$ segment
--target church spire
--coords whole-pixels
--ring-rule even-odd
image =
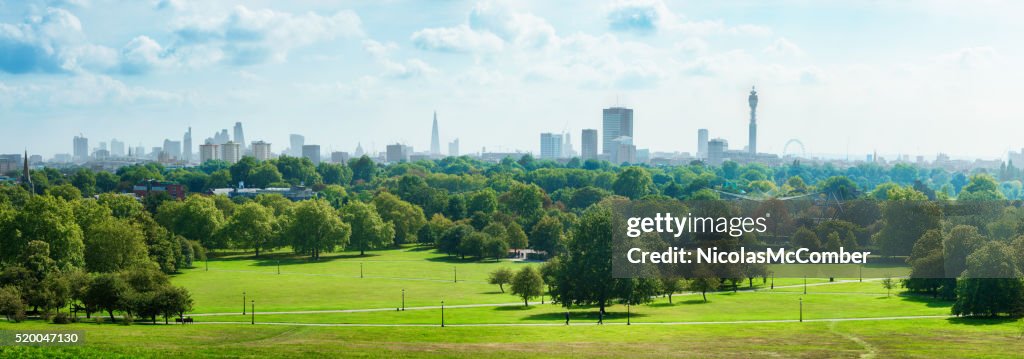
[[[30,194],[35,194],[34,185],[31,181],[30,171],[29,166],[29,157],[26,149],[24,153],[23,160],[23,171],[21,179],[21,184],[28,190]]]

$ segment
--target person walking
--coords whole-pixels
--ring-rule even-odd
[[[565,325],[569,325],[570,317],[570,315],[568,311],[565,311],[565,315],[564,313],[565,319]]]
[[[598,320],[598,325],[603,325],[603,317],[604,313],[603,311],[599,311]]]

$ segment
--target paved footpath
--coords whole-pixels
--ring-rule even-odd
[[[440,324],[356,324],[334,323],[300,323],[278,322],[257,322],[258,325],[301,326],[330,327],[440,327]],[[631,325],[713,325],[746,324],[793,323],[797,323],[802,321],[795,319],[786,320],[756,320],[722,321],[676,322],[632,322]],[[885,317],[806,319],[802,322],[835,322],[868,321],[906,320],[929,319],[941,319],[953,317],[950,315],[937,315],[933,316],[905,316]],[[567,325],[561,323],[480,323],[476,324],[446,324],[445,327],[558,327]],[[251,322],[231,321],[233,322],[198,322],[194,324],[215,325],[221,324],[230,325],[251,325]],[[592,323],[574,323],[569,326],[595,326],[599,324]],[[621,322],[603,324],[621,326],[630,325]]]

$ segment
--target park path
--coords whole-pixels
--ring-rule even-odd
[[[395,311],[394,307],[387,308],[346,309],[326,310],[273,311],[256,312],[257,315],[278,315],[301,314],[356,313],[374,312]],[[509,303],[486,303],[474,304],[446,305],[445,309],[468,308],[495,307],[520,306],[524,304],[521,302],[513,302]],[[242,315],[238,312],[217,312],[213,313],[201,313],[191,314],[192,317],[227,316],[238,315]],[[815,287],[819,286],[858,282],[858,280],[839,280],[832,282],[811,283],[806,285],[808,287]],[[415,307],[406,307],[405,310],[436,310],[441,308],[441,306],[419,306]],[[763,292],[770,293],[772,289],[753,289],[748,288],[737,290],[741,292]],[[796,285],[776,286],[775,289],[792,288],[799,288],[804,286],[804,284],[798,284]],[[676,296],[695,295],[701,293],[695,292],[682,292],[674,295]],[[864,279],[864,281],[878,281],[883,280],[880,278],[874,278],[870,279]],[[531,305],[543,304],[545,303],[534,301],[528,303]],[[778,292],[776,293],[793,294],[797,292]]]
[[[619,326],[634,325],[664,325],[668,326],[679,325],[719,325],[788,323],[811,322],[825,322],[829,323],[836,322],[908,320],[931,319],[943,319],[953,317],[952,315],[932,315],[928,316],[902,316],[880,317],[808,319],[802,320],[793,319],[775,320],[750,320],[728,321],[700,321],[678,322],[633,322],[629,324],[621,322],[606,323],[602,325],[615,325]],[[264,325],[335,327],[439,327],[439,324],[382,324],[332,323],[305,323],[283,322],[258,322],[255,324]],[[445,327],[554,327],[567,326],[562,323],[476,323],[472,324],[446,324]],[[251,322],[232,321],[228,322],[195,322],[195,324],[212,325],[222,324],[233,325],[252,325]],[[573,323],[568,326],[595,326],[599,324],[592,322]]]

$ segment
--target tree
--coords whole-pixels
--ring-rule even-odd
[[[238,161],[230,166],[229,171],[231,178],[231,185],[233,186],[244,182],[248,187],[250,177],[254,170],[259,164],[254,157],[248,156],[244,156]]]
[[[505,238],[509,248],[522,249],[527,248],[529,244],[527,236],[521,225],[516,222],[511,222],[506,226],[506,236]]]
[[[842,200],[848,200],[856,198],[857,192],[857,187],[856,183],[845,176],[834,176],[822,181],[819,185],[819,190],[830,196],[834,196]]]
[[[149,260],[144,234],[137,225],[126,219],[109,218],[91,226],[85,237],[85,258],[86,268],[91,272],[114,272],[145,263]]]
[[[331,252],[338,248],[344,249],[349,243],[352,227],[348,224],[342,222],[336,210],[321,198],[299,202],[294,208],[283,233],[283,237],[287,242],[292,244],[293,248],[296,253],[308,255],[315,260],[319,260],[321,252]]]
[[[484,245],[492,238],[484,232],[473,232],[463,238],[459,245],[459,250],[460,256],[464,259],[467,255],[474,256],[480,259],[484,259]]]
[[[82,299],[86,306],[100,310],[105,311],[109,314],[111,321],[114,321],[113,311],[123,309],[123,302],[128,292],[129,288],[121,276],[116,273],[103,273],[93,278]]]
[[[615,194],[627,197],[631,199],[638,199],[652,192],[654,187],[652,179],[649,173],[643,169],[638,167],[628,167],[619,174],[613,185]]]
[[[892,289],[894,289],[896,285],[895,283],[896,283],[891,276],[886,276],[881,282],[882,286],[887,290],[887,297],[889,297]]]
[[[550,256],[554,256],[559,252],[559,248],[563,245],[563,224],[555,217],[549,216],[545,216],[535,225],[531,234],[529,242],[531,243],[534,249],[544,251]]]
[[[183,201],[172,201],[163,203],[157,211],[156,220],[167,229],[188,239],[199,241],[206,249],[226,249],[228,244],[223,237],[215,236],[224,221],[224,216],[212,198],[195,195],[191,195]]]
[[[349,161],[349,166],[352,171],[352,183],[355,184],[372,182],[376,174],[376,165],[370,158],[364,155],[357,159],[353,159]]]
[[[465,257],[461,250],[461,243],[471,234],[475,232],[472,226],[460,223],[455,225],[444,232],[437,244],[438,250],[450,255],[459,254]]]
[[[547,198],[542,189],[536,185],[517,183],[512,185],[509,191],[504,194],[500,197],[500,201],[508,213],[515,215],[530,224],[535,223],[543,214],[543,206]]]
[[[832,232],[828,235],[827,240],[824,246],[826,250],[834,252],[838,252],[843,245],[839,235],[837,232]]]
[[[5,286],[0,289],[0,314],[4,315],[8,321],[19,322],[25,317],[25,304],[22,299],[20,291],[16,286]]]
[[[499,288],[503,294],[504,292],[503,285],[511,283],[514,274],[510,269],[503,267],[504,268],[499,268],[490,273],[488,279],[488,283],[494,285],[499,285]]]
[[[82,194],[79,189],[69,184],[64,184],[50,187],[46,190],[47,195],[54,197],[60,198],[66,201],[73,201],[82,198]]]
[[[435,214],[426,225],[421,228],[417,236],[418,241],[420,244],[431,245],[437,245],[440,241],[446,231],[454,225],[452,221],[440,214]]]
[[[497,193],[492,189],[486,188],[476,192],[471,195],[467,208],[467,213],[471,214],[476,212],[489,213],[494,212],[497,207]]]
[[[692,280],[689,281],[688,286],[689,290],[695,292],[701,292],[704,303],[708,302],[706,295],[707,291],[714,291],[718,289],[721,284],[721,280],[710,270],[703,267],[699,267],[694,272]]]
[[[365,254],[365,250],[384,248],[394,243],[395,233],[394,225],[390,222],[385,222],[377,212],[373,204],[369,204],[358,201],[352,201],[342,209],[342,216],[345,222],[351,226],[351,246],[359,250],[361,256]]]
[[[511,292],[524,300],[524,306],[528,306],[529,302],[529,299],[540,295],[543,293],[543,280],[539,272],[532,266],[525,266],[516,273],[512,280]]]
[[[86,168],[80,168],[70,177],[70,184],[80,190],[81,193],[86,196],[91,196],[96,193],[97,181],[97,176],[90,170]]]
[[[155,293],[155,299],[158,304],[159,313],[163,315],[166,325],[168,318],[175,315],[182,319],[185,313],[192,310],[193,305],[193,301],[188,290],[183,287],[163,286]]]
[[[63,269],[82,266],[84,262],[84,253],[83,234],[76,221],[72,205],[65,200],[49,196],[32,196],[27,199],[23,207],[14,213],[13,217],[8,224],[0,228],[0,238],[3,242],[0,246],[0,259],[9,261],[18,257],[29,241],[37,240],[47,243],[49,247],[49,254],[59,268]]]
[[[967,268],[958,280],[956,291],[957,297],[951,312],[956,315],[993,317],[1002,314],[1017,316],[1024,314],[1024,282],[1020,280],[1021,274],[1019,268],[1015,251],[1009,246],[1003,243],[995,241],[990,241],[979,248],[967,258]]]
[[[792,237],[792,245],[796,247],[806,248],[810,251],[816,251],[820,249],[821,245],[820,241],[816,234],[808,229],[803,227],[802,227],[796,231]]]
[[[354,172],[348,167],[343,164],[330,163],[326,162],[321,162],[317,167],[317,171],[325,184],[348,185],[351,181]]]
[[[274,184],[283,182],[282,174],[279,171],[276,166],[268,162],[264,162],[255,167],[248,176],[248,180],[246,183],[248,187],[259,188],[266,188]]]
[[[485,257],[491,257],[495,258],[495,261],[499,261],[501,257],[505,257],[508,252],[510,248],[508,242],[504,239],[492,237],[489,237],[484,244],[484,253],[483,253]]]
[[[110,209],[112,215],[118,218],[134,218],[140,215],[144,210],[144,206],[132,196],[128,195],[108,193],[98,195],[98,203]]]
[[[397,245],[407,243],[413,243],[417,241],[416,236],[418,232],[426,223],[426,219],[421,208],[403,200],[392,194],[387,192],[379,192],[372,202],[380,216],[384,221],[391,222],[394,227],[394,243]]]
[[[685,281],[678,277],[674,276],[664,276],[664,274],[661,278],[661,287],[664,294],[668,296],[669,302],[672,305],[672,298],[674,294],[683,290],[687,287]]]
[[[275,240],[279,232],[279,224],[271,209],[254,202],[248,202],[238,207],[220,230],[221,235],[227,236],[234,245],[239,248],[253,249],[257,258],[261,249],[271,249],[275,247]]]

